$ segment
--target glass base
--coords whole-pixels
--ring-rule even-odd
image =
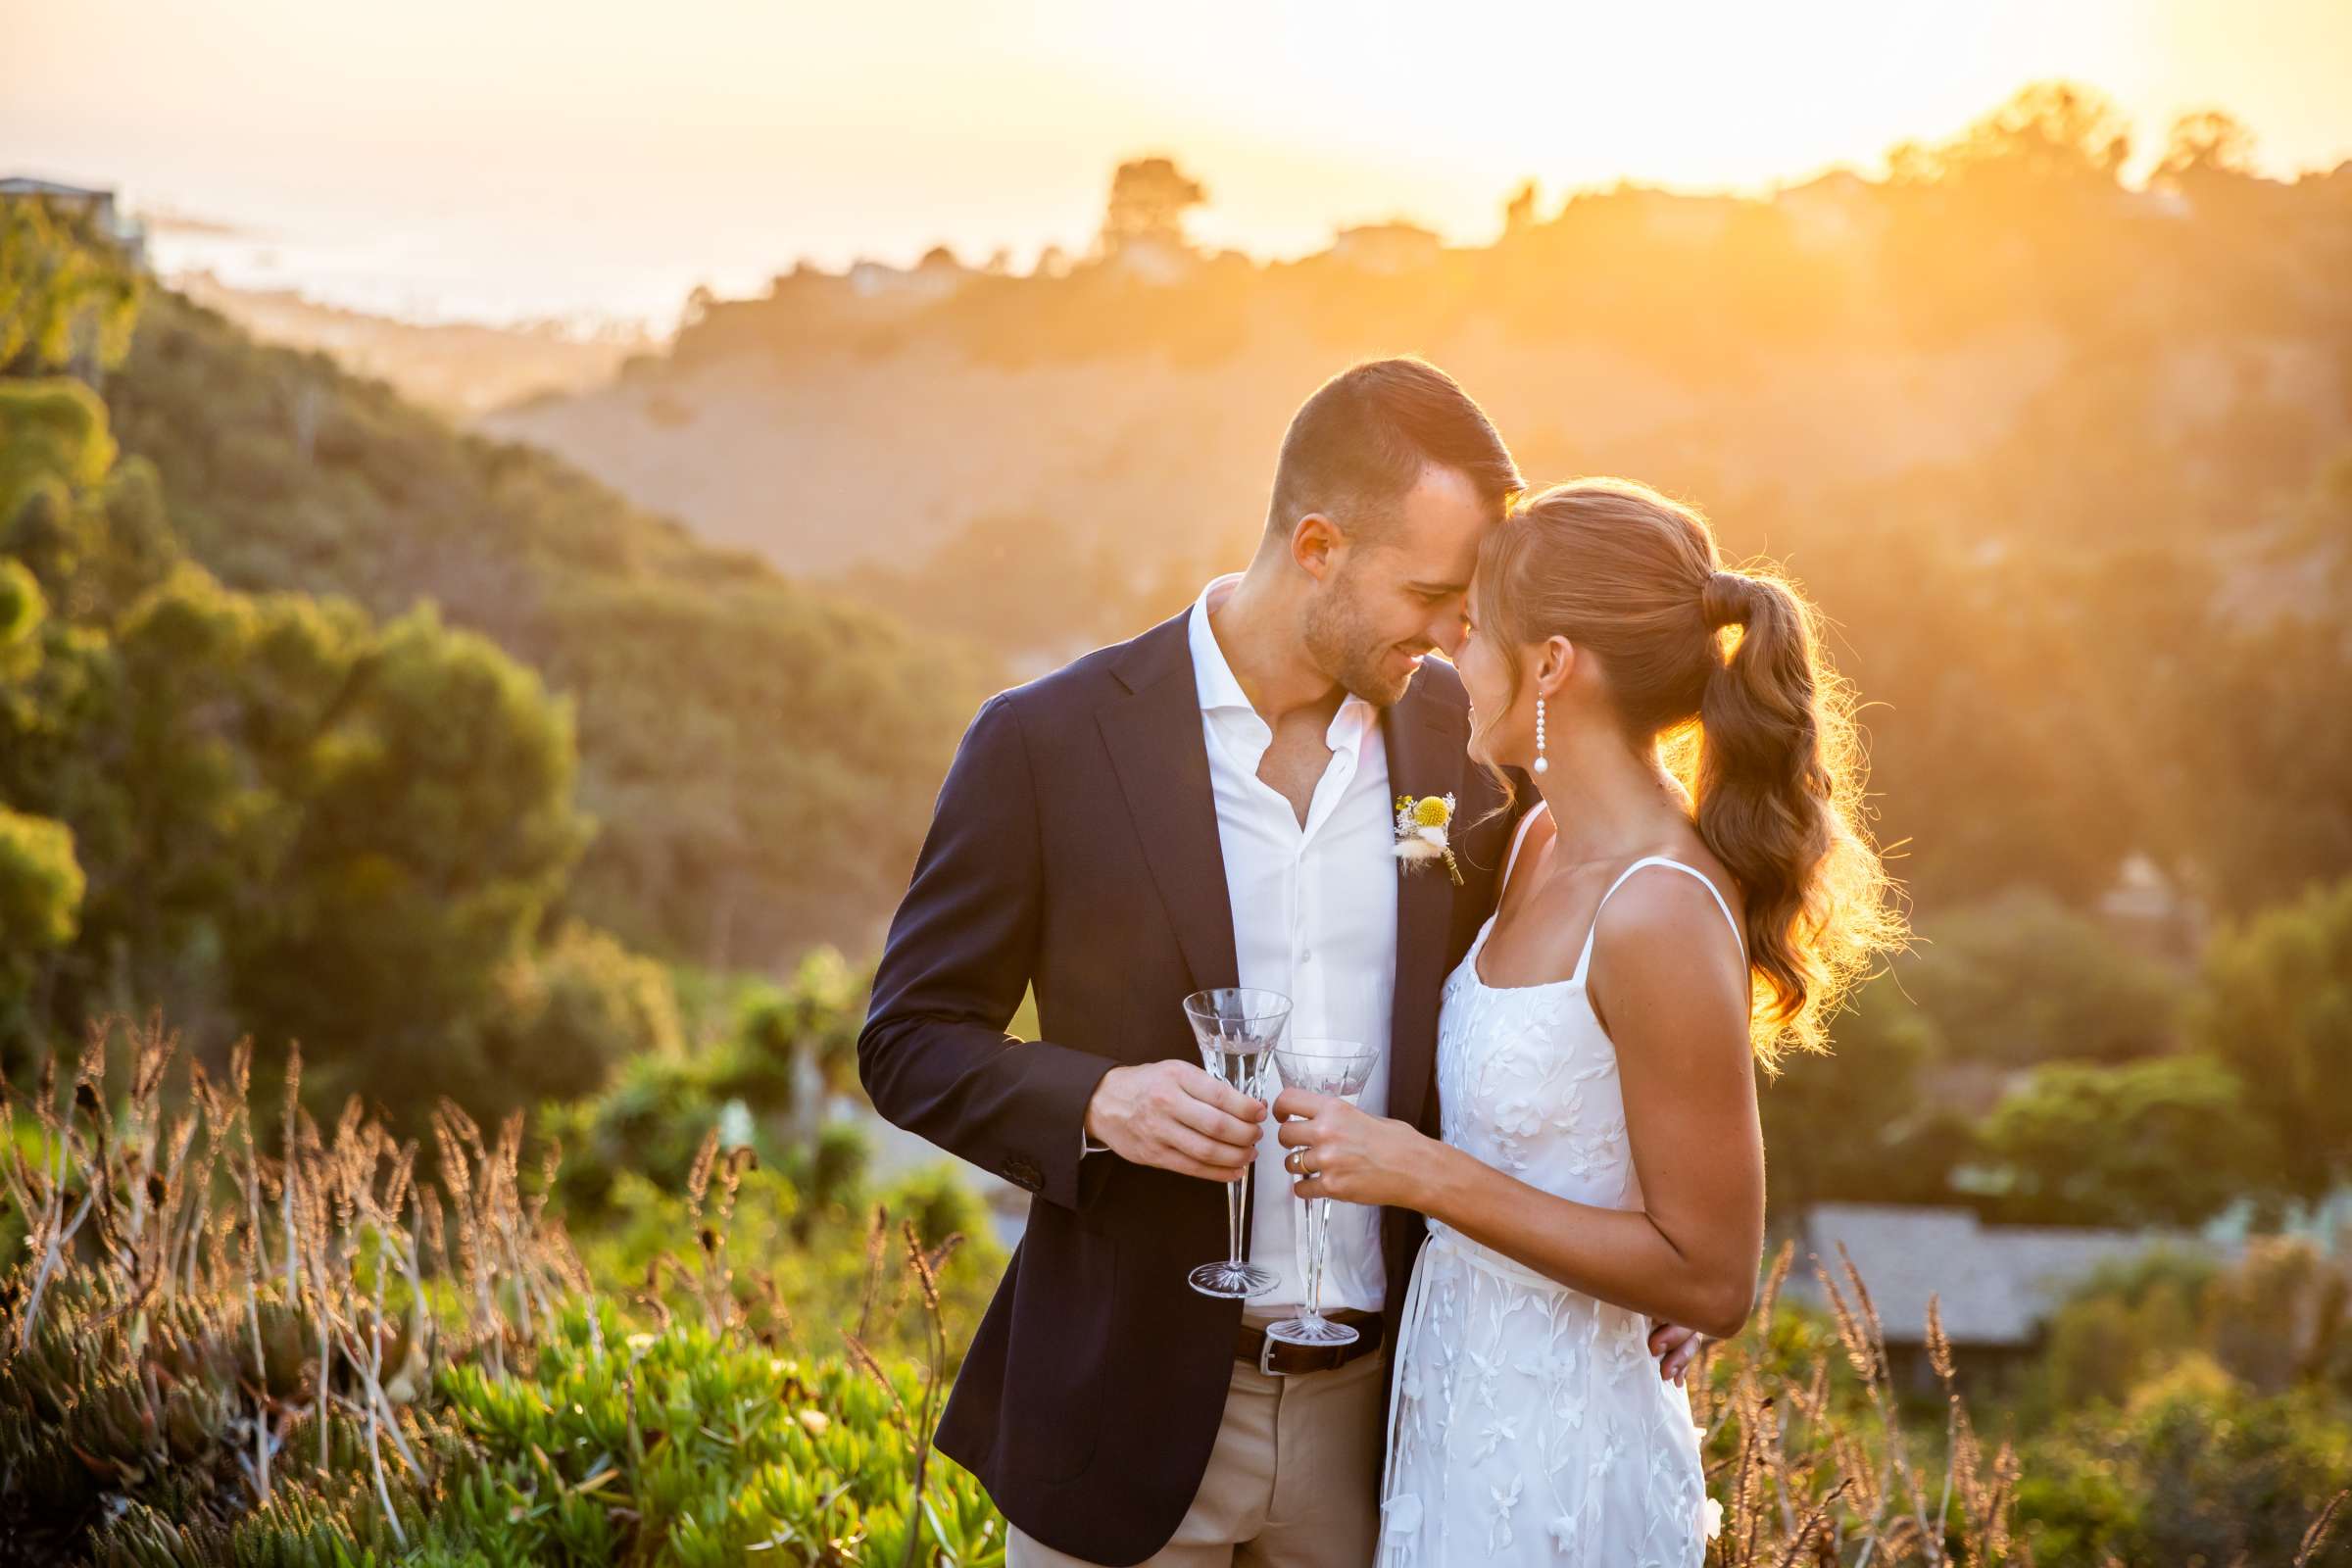
[[[1316,1316],[1289,1319],[1269,1325],[1264,1332],[1268,1339],[1282,1343],[1304,1346],[1343,1346],[1356,1342],[1360,1336],[1354,1328]]]
[[[1221,1261],[1197,1267],[1188,1277],[1188,1282],[1194,1290],[1207,1296],[1229,1298],[1250,1298],[1270,1293],[1278,1281],[1272,1270],[1250,1264]]]

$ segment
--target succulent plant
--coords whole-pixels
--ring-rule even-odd
[[[750,1307],[774,1298],[775,1281],[743,1276],[727,1246],[745,1155],[720,1157],[708,1138],[688,1177],[688,1216],[662,1285],[638,1300],[660,1325],[650,1332],[599,1290],[540,1196],[557,1183],[552,1163],[531,1193],[521,1176],[522,1119],[486,1132],[450,1105],[438,1121],[438,1181],[416,1179],[414,1153],[354,1108],[324,1133],[293,1102],[274,1138],[245,1100],[251,1059],[241,1048],[223,1083],[191,1069],[181,1105],[164,1102],[169,1040],[157,1027],[126,1033],[138,1062],[127,1102],[104,1106],[90,1086],[113,1079],[89,1053],[61,1102],[53,1075],[34,1110],[63,1159],[35,1161],[0,1141],[0,1192],[26,1220],[25,1261],[0,1279],[0,1561],[149,1568],[246,1563],[256,1568],[479,1568],[512,1562],[735,1563],[754,1550],[779,1564],[903,1559],[919,1516],[918,1563],[1001,1561],[1002,1522],[970,1477],[929,1461],[924,1433],[947,1352],[921,1241],[904,1239],[931,1317],[927,1368],[776,1357]],[[868,1293],[893,1294],[886,1224],[867,1248]]]

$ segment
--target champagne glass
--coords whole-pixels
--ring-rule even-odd
[[[1275,1062],[1284,1087],[1353,1101],[1367,1086],[1378,1056],[1371,1048],[1354,1041],[1299,1038],[1274,1050]],[[1328,1258],[1330,1198],[1304,1200],[1305,1271],[1299,1315],[1271,1325],[1264,1331],[1269,1339],[1285,1343],[1311,1346],[1342,1346],[1359,1339],[1356,1329],[1325,1319],[1320,1312],[1320,1292]]]
[[[1262,1100],[1270,1054],[1282,1039],[1291,1014],[1292,1000],[1278,993],[1243,987],[1201,991],[1186,998],[1183,1005],[1201,1052],[1204,1068],[1223,1083],[1250,1098]],[[1243,1260],[1243,1232],[1250,1169],[1247,1165],[1237,1179],[1227,1184],[1229,1247],[1227,1259],[1196,1267],[1188,1278],[1193,1289],[1213,1298],[1244,1298],[1264,1295],[1275,1287],[1278,1277],[1269,1269]]]

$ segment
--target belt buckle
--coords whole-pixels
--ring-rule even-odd
[[[1279,1342],[1270,1335],[1262,1335],[1257,1360],[1258,1369],[1262,1375],[1281,1377],[1292,1375],[1271,1365],[1271,1357]]]

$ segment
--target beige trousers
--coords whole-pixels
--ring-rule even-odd
[[[1332,1371],[1274,1377],[1237,1360],[1214,1447],[1194,1501],[1167,1545],[1149,1559],[1146,1568],[1365,1568],[1373,1561],[1378,1530],[1378,1494],[1384,1437],[1378,1425],[1390,1355],[1385,1348]],[[1006,1568],[1093,1568],[1083,1560],[1053,1550],[1013,1526],[1008,1533]]]

